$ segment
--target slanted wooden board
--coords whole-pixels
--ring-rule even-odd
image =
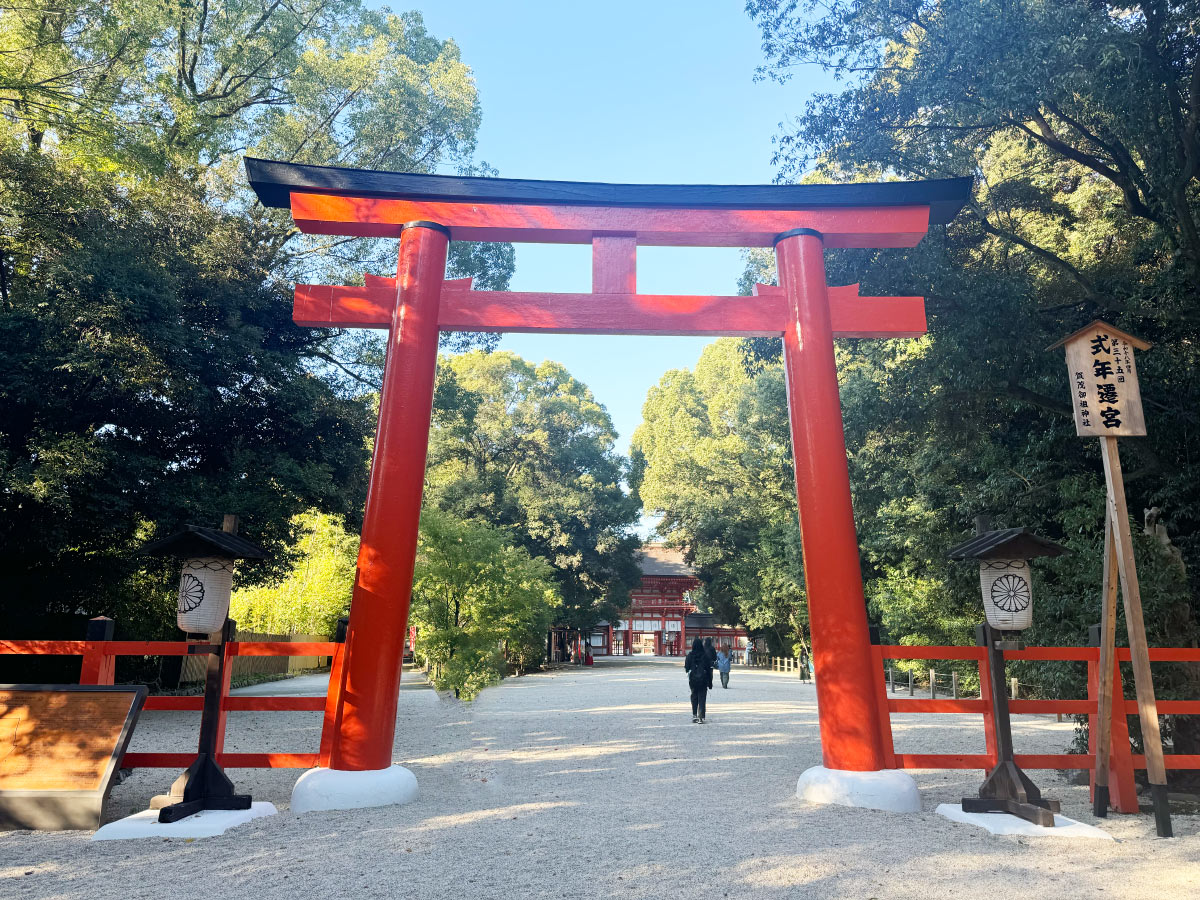
[[[148,692],[143,686],[71,685],[0,685],[0,829],[30,829],[53,830],[98,828],[103,805]]]

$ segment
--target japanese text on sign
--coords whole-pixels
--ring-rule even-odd
[[[1077,335],[1066,344],[1066,358],[1071,379],[1073,408],[1077,432],[1080,436],[1138,436],[1146,433],[1132,345],[1118,332],[1099,325]]]

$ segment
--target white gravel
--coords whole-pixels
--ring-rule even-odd
[[[925,812],[909,815],[803,804],[794,797],[796,777],[819,759],[815,689],[789,676],[734,667],[730,689],[710,693],[708,725],[691,725],[685,676],[678,661],[602,661],[595,667],[510,679],[469,705],[442,699],[407,675],[401,692],[395,758],[416,772],[423,795],[409,806],[295,816],[285,809],[296,771],[233,770],[238,787],[279,806],[282,812],[209,840],[91,843],[87,833],[0,833],[0,898],[200,898],[212,895],[262,900],[339,897],[508,898],[861,898],[1166,898],[1200,896],[1200,824],[1195,817],[1175,816],[1176,840],[1157,840],[1149,815],[1093,819],[1085,787],[1070,785],[1054,772],[1032,773],[1047,795],[1062,800],[1065,814],[1110,830],[1117,843],[1001,837],[936,816],[934,808],[976,791],[982,772],[916,772]],[[230,750],[312,751],[317,746],[320,715],[315,713],[243,713],[230,716]],[[893,716],[898,751],[973,752],[984,749],[980,716]],[[178,750],[195,739],[195,713],[147,713],[135,737],[136,749]],[[1016,744],[1019,752],[1058,752],[1069,744],[1072,727],[1049,718],[1016,716]],[[108,819],[145,808],[151,795],[165,790],[175,772],[142,769],[113,792]]]

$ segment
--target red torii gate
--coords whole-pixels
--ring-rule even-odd
[[[885,767],[875,668],[872,664],[832,340],[837,337],[881,338],[918,336],[926,331],[923,297],[859,297],[857,286],[827,287],[823,256],[825,248],[914,247],[932,225],[949,222],[969,197],[971,178],[868,184],[761,186],[616,185],[423,175],[307,166],[246,158],[249,181],[265,206],[290,209],[297,227],[308,233],[400,238],[396,279],[368,277],[364,287],[297,285],[294,318],[300,326],[389,328],[379,418],[341,683],[330,687],[336,710],[327,766],[336,770],[381,770],[390,766],[430,422],[439,331],[541,332],[670,335],[782,336],[824,762],[829,769],[869,772]],[[474,291],[469,280],[443,280],[449,240],[592,244],[593,291],[580,294]],[[646,295],[636,293],[637,245],[775,247],[780,287],[759,285],[754,297]]]

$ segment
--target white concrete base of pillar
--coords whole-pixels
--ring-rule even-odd
[[[417,798],[419,790],[415,775],[409,769],[396,765],[383,769],[358,771],[315,768],[304,772],[297,781],[291,794],[291,811],[298,814],[312,811],[353,809],[404,804]]]
[[[836,770],[818,766],[806,770],[798,779],[796,792],[798,799],[817,804],[833,804],[897,812],[921,812],[921,800],[916,784],[911,776],[901,770],[861,771]]]

